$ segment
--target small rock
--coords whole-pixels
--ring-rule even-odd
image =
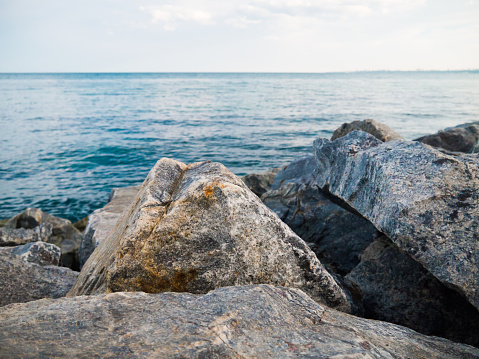
[[[89,217],[86,228],[83,235],[79,250],[79,255],[80,267],[82,267],[96,247],[114,230],[118,220],[123,212],[129,207],[137,195],[141,185],[119,188],[114,188],[111,192],[109,198],[109,202],[102,208],[95,210]]]
[[[23,260],[34,263],[44,266],[47,265],[51,265],[58,266],[60,262],[61,254],[60,248],[53,244],[44,242],[38,241],[19,246],[11,247],[10,253],[21,257]]]
[[[47,223],[39,226],[32,229],[16,228],[15,229],[4,227],[0,228],[0,247],[5,246],[14,246],[26,244],[31,242],[42,241],[47,241],[51,237],[52,231],[52,225]]]
[[[350,123],[345,123],[340,126],[333,134],[331,140],[337,139],[357,130],[361,131],[366,132],[374,136],[383,142],[391,141],[397,139],[402,139],[402,137],[385,124],[379,123],[371,119],[367,119],[362,121],[354,121]]]
[[[54,266],[42,266],[35,263],[28,262],[17,255],[0,251],[0,271],[1,275],[0,286],[0,306],[15,303],[21,303],[35,300],[43,298],[57,298],[65,296],[79,274],[67,268]],[[0,345],[0,351],[1,349],[3,345]]]
[[[256,173],[248,174],[244,176],[240,177],[240,178],[246,185],[249,189],[259,197],[270,189],[276,174],[280,171],[281,168],[273,168],[261,173]]]
[[[326,270],[306,244],[296,235],[247,188],[245,184],[221,164],[206,162],[188,165],[169,159],[161,159],[152,169],[130,208],[124,212],[113,232],[99,245],[85,264],[69,296],[121,291],[143,291],[153,293],[167,291],[205,293],[218,287],[264,283],[301,288],[316,300],[349,312],[359,310],[353,302],[348,291],[342,287]]]
[[[89,217],[87,216],[74,223],[73,224],[74,227],[81,232],[85,232],[84,231],[87,225]]]
[[[448,151],[455,152],[474,153],[479,152],[479,122],[473,122],[442,130],[435,134],[424,136],[415,140],[429,145],[438,148]]]
[[[397,140],[385,143],[364,132],[356,131],[334,141],[319,139],[315,141],[314,146],[318,167],[316,182],[321,188],[353,208],[372,223],[398,246],[418,262],[444,284],[467,298],[475,307],[479,309],[479,227],[477,221],[479,217],[479,168],[472,158],[447,156],[419,142]]]
[[[78,250],[81,240],[81,234],[72,224],[69,220],[53,216],[38,209],[32,208],[27,208],[27,209],[14,217],[7,222],[5,228],[16,229],[24,228],[25,229],[33,229],[43,224],[51,224],[52,228],[52,235],[45,241],[60,247],[62,253],[61,258],[61,265],[73,269],[79,269],[78,256]]]
[[[48,299],[0,308],[0,357],[23,358],[53,357],[64,358],[130,357],[137,358],[382,358],[474,359],[479,357],[479,349],[440,338],[426,336],[403,327],[388,323],[351,316],[319,304],[304,294],[301,290],[267,285],[219,288],[204,295],[195,295],[187,293],[172,293],[152,294],[124,292],[71,298]]]

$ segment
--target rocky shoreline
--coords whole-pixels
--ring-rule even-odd
[[[1,358],[74,357],[122,357],[235,358],[239,357],[446,358],[479,358],[479,153],[479,123],[464,124],[410,142],[386,126],[369,119],[342,125],[330,139],[316,139],[311,155],[276,169],[239,178],[219,163],[205,162],[186,164],[170,159],[159,159],[141,186],[113,189],[108,204],[77,224],[31,208],[0,223],[0,293],[0,354]]]

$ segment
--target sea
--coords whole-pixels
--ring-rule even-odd
[[[329,137],[342,123],[371,118],[386,124],[408,140],[448,127],[479,120],[479,71],[443,72],[376,72],[295,74],[286,73],[112,73],[0,74],[0,218],[8,218],[28,207],[36,207],[54,215],[76,221],[106,204],[111,188],[140,184],[158,159],[168,157],[187,163],[208,160],[221,162],[238,176],[284,165],[297,158],[310,154],[313,140],[318,137]]]

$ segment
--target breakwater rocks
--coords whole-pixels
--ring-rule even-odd
[[[70,222],[30,208],[0,225],[0,269],[5,275],[0,287],[3,295],[0,311],[0,357],[7,357],[272,357],[479,358],[479,261],[479,157],[471,150],[477,143],[464,147],[436,149],[418,141],[406,141],[384,125],[368,119],[341,126],[330,139],[316,139],[313,153],[278,169],[238,178],[219,163],[201,162],[187,165],[171,159],[160,159],[142,185],[113,190],[108,204],[90,215],[83,234]],[[468,125],[453,133],[472,143],[475,129]]]

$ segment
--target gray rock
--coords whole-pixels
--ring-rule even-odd
[[[366,132],[374,136],[383,142],[391,141],[397,139],[402,139],[402,137],[385,124],[379,123],[371,119],[367,119],[362,121],[354,121],[350,123],[345,123],[340,126],[333,134],[331,140],[337,139],[357,130]]]
[[[1,275],[0,286],[0,306],[6,305],[12,303],[21,303],[35,300],[43,298],[56,298],[65,296],[79,274],[65,267],[49,266],[41,266],[37,264],[28,262],[16,255],[0,251],[0,271]]]
[[[27,208],[27,209],[14,217],[7,222],[5,228],[16,229],[22,228],[27,229],[32,229],[43,224],[52,224],[52,235],[45,241],[57,245],[61,250],[61,265],[73,269],[79,269],[78,256],[78,250],[81,240],[81,234],[72,224],[69,220],[53,216],[38,209],[32,208]]]
[[[314,146],[319,168],[316,182],[323,190],[328,191],[361,214],[375,225],[377,229],[384,233],[398,246],[423,266],[444,284],[466,297],[475,307],[479,309],[479,231],[477,218],[479,217],[479,170],[474,161],[445,155],[422,143],[398,140],[384,143],[367,133],[356,131],[334,141],[319,139],[315,141]]]
[[[470,359],[479,357],[479,349],[440,338],[426,336],[397,325],[354,317],[319,304],[297,289],[259,285],[253,286],[220,288],[205,295],[195,295],[187,293],[172,293],[152,294],[127,292],[39,301],[0,308],[0,357],[5,358],[35,358],[40,357],[91,358],[95,357],[134,358],[413,358]]]
[[[360,261],[360,256],[363,251],[377,236],[377,230],[369,221],[338,206],[325,197],[317,185],[312,181],[316,167],[316,161],[313,155],[295,161],[283,168],[275,178],[272,189],[264,194],[261,198],[265,205],[275,212],[280,218],[284,222],[311,247],[323,264],[337,273],[343,275],[349,273]]]
[[[396,247],[386,236],[379,238],[364,251],[361,263],[353,269],[347,278],[356,283],[361,290],[365,311],[365,317],[390,322],[408,327],[424,334],[444,337],[454,341],[479,346],[479,313],[473,305],[468,302],[457,293],[446,287],[420,265]]]
[[[244,176],[240,177],[240,178],[246,185],[249,189],[259,197],[270,189],[276,174],[280,171],[281,168],[273,168],[261,173],[256,173],[248,174]]]
[[[32,229],[16,228],[15,229],[2,227],[0,229],[0,247],[7,246],[14,246],[26,244],[31,242],[42,241],[47,241],[51,236],[52,232],[52,228],[51,224],[44,224],[39,226]]]
[[[479,122],[473,122],[442,130],[435,134],[421,137],[415,140],[434,147],[453,152],[459,152],[470,153],[479,152]]]
[[[143,291],[152,293],[167,291],[202,293],[225,286],[267,283],[300,288],[318,301],[348,312],[357,310],[347,293],[326,270],[306,244],[253,194],[241,180],[219,163],[205,162],[188,165],[169,159],[161,159],[151,170],[134,202],[122,216],[115,229],[97,248],[85,264],[69,296],[121,291]]]
[[[60,248],[53,244],[39,241],[35,242],[29,243],[25,245],[12,247],[10,253],[19,256],[24,260],[30,262],[38,264],[43,266],[48,265],[53,265],[58,266],[60,262],[61,254]]]
[[[80,267],[82,267],[96,247],[114,230],[118,220],[123,212],[129,207],[137,195],[141,185],[121,188],[115,188],[111,191],[108,203],[102,208],[95,210],[89,217],[82,239],[79,250],[79,255]]]

